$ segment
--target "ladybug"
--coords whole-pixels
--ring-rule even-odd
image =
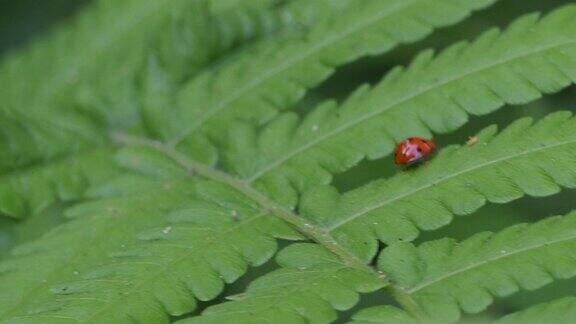
[[[418,137],[411,137],[397,144],[395,155],[395,164],[401,166],[410,166],[415,164],[424,160],[432,154],[436,150],[436,145],[430,140]]]

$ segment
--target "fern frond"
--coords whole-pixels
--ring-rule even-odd
[[[6,218],[0,219],[0,261],[8,258],[11,250],[15,247],[37,239],[52,229],[67,221],[63,215],[64,211],[69,205],[65,203],[56,203],[23,220],[17,220]]]
[[[184,83],[201,70],[205,74],[210,74],[224,63],[215,60],[215,56],[233,45],[250,39],[259,34],[274,34],[274,39],[288,37],[298,30],[326,17],[337,14],[356,0],[327,1],[292,0],[285,2],[272,1],[279,6],[272,8],[258,8],[268,5],[270,1],[244,2],[239,8],[229,9],[220,17],[216,16],[205,23],[213,27],[194,32],[184,29],[177,19],[169,22],[174,32],[161,34],[158,47],[150,58],[140,90],[141,96],[140,113],[148,134],[155,138],[165,141],[178,135],[181,129],[173,126],[181,122],[180,116],[173,111],[176,104],[176,99]],[[277,43],[270,37],[257,42],[253,42],[241,47],[223,61],[231,61],[256,47],[268,42]],[[199,18],[183,13],[181,19],[190,30],[199,24],[193,22]],[[209,50],[198,54],[196,47],[208,46]],[[205,40],[202,42],[195,41],[190,35]],[[280,28],[281,32],[273,33],[269,32]],[[179,38],[173,34],[188,36]],[[281,30],[281,26],[289,27]],[[265,30],[257,32],[260,28]],[[210,149],[210,145],[204,145]]]
[[[58,201],[63,202],[73,202],[83,198],[87,190],[91,187],[96,186],[119,174],[120,170],[109,151],[105,150],[99,150],[69,156],[63,159],[40,165],[36,165],[0,176],[0,215],[18,218],[22,218],[36,214]]]
[[[529,119],[521,119],[496,137],[494,126],[479,134],[477,145],[462,147],[454,146],[444,150],[424,168],[402,174],[387,181],[381,181],[338,197],[335,191],[323,189],[305,196],[300,210],[331,231],[340,245],[353,252],[364,260],[370,260],[376,252],[377,245],[375,231],[384,242],[395,242],[396,238],[413,239],[410,235],[418,232],[417,225],[425,229],[432,229],[447,224],[453,215],[470,213],[487,201],[503,202],[520,197],[526,192],[535,195],[545,195],[557,192],[560,185],[573,187],[576,177],[568,166],[574,163],[574,147],[576,139],[573,131],[576,121],[569,113],[561,112],[551,115],[534,125]],[[147,173],[160,167],[166,157],[152,155],[146,158],[152,162],[146,164],[138,163],[131,168]],[[172,153],[171,157],[182,165],[186,164],[182,156]],[[414,220],[399,218],[398,211],[403,215],[410,215]],[[248,201],[261,205],[259,200],[249,197]],[[137,150],[138,156],[147,156],[147,153]],[[127,162],[144,160],[128,158]],[[265,209],[275,210],[273,206]],[[460,200],[456,200],[455,191]]]
[[[91,177],[97,178],[108,164],[113,171],[113,164],[107,163],[98,166],[88,158],[77,158],[92,155],[90,149],[96,146],[111,147],[103,120],[116,120],[110,113],[126,118],[126,109],[133,110],[140,103],[134,97],[134,79],[140,72],[142,61],[146,59],[149,44],[158,32],[152,30],[157,26],[165,27],[154,47],[160,59],[178,65],[186,65],[188,74],[241,40],[278,30],[282,24],[298,23],[300,18],[287,22],[284,16],[293,18],[286,9],[263,3],[239,4],[207,16],[203,0],[153,1],[124,1],[120,3],[102,0],[90,7],[67,29],[57,31],[31,48],[14,53],[15,59],[8,59],[0,68],[14,73],[0,73],[0,77],[5,77],[2,107],[0,151],[3,157],[0,163],[0,172],[6,180],[0,187],[0,209],[3,213],[18,217],[37,211],[51,203],[62,189],[60,184],[67,182],[72,178],[82,182],[85,174],[92,173]],[[178,77],[173,66],[163,66],[173,79]],[[305,5],[293,0],[291,10],[306,9]],[[59,161],[75,161],[69,173],[64,173],[65,163]],[[71,70],[80,81],[63,81]],[[219,36],[202,40],[200,35],[207,36],[206,28]],[[90,165],[90,172],[76,170],[81,163]],[[32,99],[45,102],[37,109],[30,103]],[[73,59],[63,56],[59,47],[67,49]],[[62,88],[42,95],[46,87]],[[72,199],[71,192],[59,194],[66,200]],[[99,30],[97,37],[89,37],[94,30]],[[150,96],[159,94],[146,87]],[[140,24],[146,25],[149,30],[139,28]],[[55,101],[59,102],[58,107],[49,105]],[[85,56],[100,58],[92,60]],[[118,10],[118,15],[109,15]],[[122,64],[128,59],[131,64]],[[99,29],[98,24],[107,25]]]
[[[7,98],[0,108],[0,151],[8,155],[0,164],[0,212],[19,218],[30,214],[72,218],[36,240],[19,246],[0,265],[0,323],[84,323],[167,322],[195,310],[199,301],[212,301],[251,267],[264,264],[278,252],[279,239],[309,241],[290,245],[277,255],[278,269],[254,281],[245,292],[184,322],[230,323],[279,322],[332,322],[358,302],[359,294],[383,288],[397,304],[363,310],[354,316],[354,321],[447,322],[458,320],[462,312],[475,313],[484,309],[494,301],[522,289],[537,289],[554,280],[576,276],[576,213],[510,227],[499,233],[480,233],[460,242],[446,238],[418,245],[411,243],[423,230],[433,230],[451,223],[453,216],[470,214],[488,202],[505,203],[525,195],[546,196],[576,185],[576,116],[560,111],[535,122],[521,118],[499,134],[493,125],[478,134],[476,143],[444,148],[427,164],[343,193],[328,185],[332,175],[347,169],[364,158],[384,157],[402,137],[454,131],[471,116],[489,113],[506,104],[521,104],[566,87],[576,80],[575,5],[562,8],[543,18],[533,14],[518,19],[504,32],[490,31],[471,44],[460,43],[437,55],[425,50],[406,70],[396,69],[374,88],[362,87],[341,105],[325,103],[301,119],[293,113],[282,113],[342,64],[422,38],[435,28],[458,22],[475,10],[488,6],[497,0],[298,0],[286,1],[268,0],[213,2],[209,0],[139,1],[99,0],[79,21],[0,66],[0,82],[18,76],[20,80],[0,91]],[[80,34],[91,35],[104,18],[111,22],[94,38],[76,44]],[[33,73],[58,72],[40,76],[21,89],[19,83]],[[245,41],[274,30],[280,32],[253,43]],[[33,230],[33,224],[22,222],[18,230]],[[237,50],[216,60],[220,53],[234,46]],[[516,314],[502,320],[524,319],[530,315]],[[549,306],[556,310],[571,304],[560,302]],[[150,12],[129,12],[140,5]],[[547,319],[543,305],[534,310]],[[8,70],[23,66],[22,75]],[[51,53],[57,46],[62,56]]]
[[[5,86],[2,90],[4,100],[30,102],[31,97],[35,101],[39,102],[70,91],[70,88],[78,88],[77,81],[106,89],[112,82],[122,78],[126,81],[138,72],[146,55],[150,39],[159,33],[154,28],[171,27],[162,38],[162,44],[172,46],[174,41],[180,41],[180,48],[172,48],[169,53],[194,50],[195,60],[203,62],[203,57],[220,53],[239,41],[237,39],[245,39],[277,29],[282,20],[278,12],[269,8],[269,13],[261,12],[274,3],[248,4],[236,3],[212,13],[208,11],[209,0],[178,0],[174,1],[156,0],[127,0],[121,1],[97,0],[68,26],[63,26],[46,38],[34,43],[31,48],[13,53],[2,65],[2,78],[8,82],[1,82]],[[98,34],[93,38],[94,30],[98,30]],[[67,49],[67,53],[62,52],[63,48]],[[187,54],[179,52],[183,57]],[[212,38],[205,37],[213,34]]]
[[[1,119],[8,125],[2,129],[6,146],[3,164],[16,167],[37,161],[106,142],[108,127],[118,128],[134,121],[140,103],[140,91],[152,92],[150,87],[139,87],[137,82],[153,48],[153,53],[171,79],[177,80],[191,74],[241,41],[269,33],[294,22],[287,20],[289,12],[270,3],[244,5],[240,3],[220,12],[208,13],[205,0],[147,1],[120,1],[98,0],[74,21],[34,44],[33,48],[17,51],[0,65],[0,83],[4,85],[0,91],[3,100],[0,109]],[[20,163],[10,164],[14,159]]]
[[[259,126],[282,110],[295,104],[308,89],[318,84],[332,74],[334,68],[363,56],[383,53],[402,43],[415,41],[430,33],[435,28],[455,23],[465,18],[470,12],[490,5],[495,0],[469,0],[457,2],[449,0],[368,0],[355,2],[345,13],[325,19],[300,35],[271,42],[246,55],[240,57],[219,69],[202,74],[180,92],[178,122],[171,126],[181,132],[172,139],[173,143],[207,134],[221,139],[235,119],[254,122]]]
[[[144,35],[141,30],[153,25],[169,11],[182,6],[188,0],[168,1],[135,1],[131,0],[121,1],[100,0],[95,2],[72,22],[73,27],[63,26],[48,37],[33,44],[29,49],[13,53],[2,65],[2,79],[11,81],[1,83],[8,86],[2,88],[3,97],[13,102],[24,99],[25,102],[45,100],[63,92],[74,84],[76,80],[101,74],[90,73],[96,68],[104,68],[103,64],[95,64],[96,60],[104,61],[114,58],[119,63],[126,63],[125,69],[133,69],[136,65],[127,60],[133,56],[125,54],[137,53],[142,50],[141,40]],[[98,37],[88,37],[94,33],[94,28],[98,28]],[[62,49],[70,51],[65,58]]]
[[[172,77],[173,81],[184,82],[203,68],[210,68],[209,64],[213,62],[231,49],[244,44],[261,36],[278,35],[277,31],[296,29],[304,27],[311,24],[323,16],[346,7],[351,0],[330,1],[326,0],[314,1],[295,0],[283,1],[276,0],[264,1],[248,1],[240,2],[207,0],[208,14],[200,15],[192,10],[181,10],[175,14],[159,28],[163,31],[156,42],[155,51],[162,65]]]
[[[184,324],[191,323],[298,323],[302,322],[317,323],[330,323],[339,318],[335,310],[342,311],[349,309],[355,305],[359,299],[358,292],[371,292],[383,286],[383,282],[368,273],[350,267],[344,264],[333,254],[319,245],[302,243],[289,246],[280,252],[277,257],[277,262],[282,268],[257,279],[251,283],[246,292],[237,296],[230,297],[233,301],[209,307],[200,316],[178,322]]]
[[[518,312],[508,315],[497,321],[494,323],[501,324],[522,324],[557,323],[568,323],[576,321],[576,297],[567,297],[540,304]]]
[[[68,213],[78,218],[60,227],[40,240],[16,249],[14,257],[0,264],[0,319],[12,321],[38,319],[46,323],[60,319],[91,322],[125,322],[129,320],[163,322],[167,320],[167,314],[180,315],[195,309],[195,299],[208,300],[215,298],[221,291],[225,283],[232,282],[247,271],[248,265],[259,265],[271,258],[277,248],[275,238],[297,239],[301,237],[280,220],[255,207],[239,193],[224,186],[207,181],[193,181],[188,183],[173,184],[146,194],[79,205]]]
[[[425,51],[405,70],[399,68],[392,71],[374,89],[364,85],[339,107],[332,101],[320,105],[301,122],[295,114],[285,114],[275,119],[258,134],[252,127],[238,125],[233,129],[228,149],[224,154],[224,164],[227,169],[237,173],[271,195],[294,205],[297,194],[313,186],[330,183],[333,174],[347,170],[364,158],[375,159],[390,154],[398,142],[409,136],[431,137],[433,133],[444,133],[452,131],[465,124],[469,115],[487,114],[507,104],[527,103],[538,98],[544,93],[553,93],[576,81],[576,35],[571,32],[576,26],[576,6],[569,6],[560,9],[541,19],[535,14],[520,18],[501,34],[497,29],[489,31],[470,44],[458,43],[434,57],[433,52]],[[244,161],[252,161],[258,156],[256,163],[245,166]]]
[[[313,219],[331,232],[342,243],[366,260],[370,260],[376,252],[378,239],[388,244],[400,241],[410,241],[415,239],[421,230],[433,230],[451,223],[453,215],[468,215],[488,202],[505,203],[528,194],[532,196],[547,196],[558,192],[561,187],[576,188],[576,174],[572,166],[576,163],[576,134],[573,130],[576,126],[576,119],[568,112],[558,112],[550,115],[533,125],[530,118],[519,119],[496,136],[496,127],[489,127],[478,134],[478,144],[471,146],[451,146],[444,149],[423,168],[398,174],[390,179],[377,181],[341,195],[332,187],[320,187],[303,196],[300,209],[304,215]]]
[[[145,53],[145,37],[150,37],[151,30],[169,15],[170,10],[183,9],[185,4],[189,7],[191,2],[187,0],[167,1],[118,1],[102,0],[94,2],[72,21],[27,48],[15,52],[5,58],[0,68],[0,82],[3,86],[0,92],[3,99],[0,109],[1,119],[8,125],[3,125],[3,152],[7,162],[17,162],[9,165],[12,169],[49,159],[105,142],[106,135],[102,128],[102,119],[107,119],[107,115],[96,109],[90,112],[77,110],[86,101],[91,101],[92,106],[98,106],[94,97],[91,89],[110,90],[105,87],[115,83],[115,95],[126,95],[129,89],[130,78],[139,69]],[[127,109],[134,109],[129,105],[119,105],[113,108],[115,116],[125,116]],[[109,103],[99,102],[101,106],[112,107]],[[116,64],[120,64],[123,69],[118,69]]]
[[[563,216],[551,217],[534,224],[521,224],[510,227],[499,233],[481,233],[461,242],[448,239],[426,242],[417,247],[410,243],[399,243],[390,246],[383,251],[378,260],[379,267],[398,285],[411,295],[430,316],[439,321],[455,321],[460,317],[460,309],[468,313],[480,312],[493,302],[494,297],[502,297],[510,295],[521,289],[537,289],[556,279],[564,279],[576,275],[576,257],[574,253],[576,241],[576,212]]]

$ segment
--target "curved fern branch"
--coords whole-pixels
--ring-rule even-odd
[[[410,244],[391,244],[380,257],[379,266],[391,275],[392,282],[368,264],[378,249],[377,238],[388,243],[413,239],[421,229],[433,229],[451,222],[451,216],[470,213],[488,201],[505,202],[525,194],[546,195],[557,192],[561,186],[576,187],[576,175],[570,168],[575,162],[575,119],[568,113],[557,113],[534,125],[522,119],[496,137],[494,127],[482,132],[475,146],[447,148],[425,167],[341,195],[326,186],[309,190],[320,183],[313,167],[302,163],[302,171],[311,173],[311,181],[297,181],[283,173],[270,172],[275,177],[267,183],[247,180],[257,166],[237,161],[240,178],[208,166],[216,162],[215,151],[201,151],[204,165],[190,158],[200,152],[149,140],[118,136],[118,141],[129,146],[117,154],[119,164],[136,172],[126,189],[111,181],[90,190],[104,197],[117,190],[127,195],[80,205],[69,212],[75,219],[33,243],[17,249],[13,257],[0,264],[0,300],[0,318],[7,321],[140,322],[145,321],[166,322],[169,315],[180,315],[195,309],[196,300],[214,299],[228,283],[245,273],[248,266],[262,264],[277,251],[276,238],[310,239],[322,245],[296,245],[281,255],[280,262],[294,280],[315,302],[319,296],[329,300],[319,304],[317,309],[296,302],[285,314],[277,312],[279,293],[293,301],[293,292],[265,281],[251,286],[244,300],[213,308],[197,320],[226,319],[239,307],[258,306],[258,313],[245,314],[248,321],[265,315],[289,319],[329,320],[335,317],[334,310],[352,307],[359,291],[369,291],[386,286],[405,310],[416,316],[422,308],[439,310],[433,317],[452,319],[459,317],[459,303],[467,311],[476,311],[487,305],[492,299],[481,287],[491,288],[493,295],[504,295],[518,289],[503,278],[486,278],[485,270],[515,275],[515,262],[523,262],[527,271],[518,275],[518,286],[537,287],[552,279],[542,268],[559,277],[574,275],[574,259],[564,260],[572,242],[575,214],[530,226],[522,225],[496,235],[482,234],[458,245],[451,241],[432,242],[417,248]],[[570,56],[554,48],[549,59],[560,67],[541,74],[529,75],[541,81],[533,88],[519,82],[520,90],[508,88],[500,72],[488,77],[496,82],[490,87],[499,103],[472,107],[489,112],[503,102],[523,102],[571,83]],[[564,28],[573,18],[574,7],[566,8],[539,21],[533,15],[518,21],[501,37],[514,40],[517,34],[527,34],[525,46],[547,44],[548,38],[523,31]],[[451,129],[467,113],[460,113],[450,110],[434,116],[422,130]],[[270,150],[282,148],[283,135],[296,129],[297,119],[268,126]],[[235,113],[222,113],[222,125],[199,124],[198,130],[220,137]],[[335,163],[327,170],[339,170],[337,164],[358,153],[336,145],[328,151],[340,157],[323,163]],[[357,48],[342,54],[339,49],[324,55],[341,63],[357,56]],[[471,0],[451,14],[455,20],[472,7],[490,2]],[[254,134],[252,123],[232,127],[232,134]],[[431,55],[419,57],[406,76],[431,62]],[[244,120],[261,122],[268,119],[258,108],[253,115],[246,115]],[[332,278],[318,277],[305,270],[292,268],[306,266]],[[458,48],[454,47],[435,60],[452,59]],[[336,281],[351,284],[343,289],[315,290],[333,286]],[[532,257],[545,251],[546,264],[536,263]],[[363,101],[359,92],[355,105],[373,107],[370,100]],[[289,209],[299,200],[295,192],[304,192],[299,210]],[[280,195],[285,185],[297,187],[284,197]],[[467,299],[452,281],[459,283],[473,299]],[[298,86],[284,93],[290,98],[303,87]],[[191,139],[210,146],[203,135]],[[140,180],[149,178],[144,187],[134,191]],[[446,12],[439,12],[440,24],[445,24]],[[461,298],[455,304],[447,291]],[[467,286],[474,279],[481,281],[477,286]],[[427,32],[426,27],[405,30]],[[235,136],[240,143],[250,136]],[[562,34],[568,45],[572,35]],[[401,316],[390,307],[386,313]],[[243,54],[231,60],[244,61]],[[404,74],[396,71],[398,83]],[[323,108],[328,115],[334,112],[331,108]],[[275,282],[277,273],[266,278]],[[474,98],[462,90],[463,98]],[[404,118],[409,126],[413,115]],[[484,42],[494,40],[487,33]],[[207,179],[189,178],[197,174]],[[408,21],[415,21],[408,10]],[[379,42],[384,47],[396,44]],[[296,312],[307,309],[302,317]],[[441,8],[437,1],[431,8]],[[436,97],[425,97],[433,103]]]
[[[18,51],[4,60],[0,68],[1,95],[0,114],[6,125],[2,130],[6,149],[6,157],[3,161],[10,169],[38,161],[107,142],[107,128],[117,128],[133,122],[138,108],[141,104],[139,92],[153,92],[136,84],[152,52],[161,62],[170,79],[179,80],[184,75],[192,74],[241,40],[247,40],[279,29],[284,25],[299,22],[287,20],[293,16],[283,8],[277,8],[270,2],[237,3],[222,11],[207,13],[207,0],[145,1],[128,0],[121,1],[98,0],[64,29],[57,30],[28,49]]]
[[[573,131],[576,121],[569,112],[559,112],[550,115],[533,125],[530,118],[520,119],[495,137],[496,127],[489,127],[478,135],[479,142],[472,146],[452,146],[443,150],[424,168],[401,173],[387,180],[381,180],[341,195],[329,187],[321,187],[303,196],[301,212],[326,228],[341,242],[355,242],[346,246],[369,261],[376,253],[377,239],[389,244],[400,241],[410,241],[415,239],[421,230],[433,230],[450,223],[454,215],[468,215],[487,202],[504,203],[521,197],[525,194],[536,196],[544,196],[556,193],[563,187],[572,188],[576,186],[576,174],[571,166],[576,162],[576,135]]]
[[[343,264],[381,282],[386,282],[384,277],[338,246],[332,238],[306,221],[270,201],[264,196],[227,175],[187,160],[186,156],[176,152],[171,148],[149,142],[151,147],[165,154],[187,170],[192,170],[219,182],[215,183],[203,181],[197,185],[167,186],[164,193],[156,193],[120,199],[116,204],[105,201],[81,206],[78,211],[86,215],[71,225],[69,246],[75,251],[63,253],[59,262],[53,262],[55,250],[50,248],[50,237],[41,240],[27,250],[35,251],[37,246],[48,249],[21,259],[21,264],[18,258],[4,264],[7,274],[0,279],[8,288],[11,283],[24,288],[19,296],[12,296],[4,312],[4,318],[18,318],[23,316],[42,317],[85,319],[91,320],[127,316],[134,318],[154,318],[161,322],[166,314],[136,307],[143,298],[162,306],[170,314],[181,314],[194,308],[192,296],[202,299],[213,299],[222,288],[222,280],[209,281],[211,286],[185,293],[173,287],[165,296],[155,285],[168,271],[177,278],[181,274],[185,283],[190,277],[190,265],[183,261],[202,257],[213,248],[223,255],[224,261],[217,257],[206,264],[203,260],[196,259],[195,267],[202,265],[198,275],[205,281],[211,270],[218,272],[228,269],[239,275],[246,271],[245,266],[235,267],[225,261],[232,257],[227,250],[237,249],[240,239],[230,232],[218,235],[224,224],[213,224],[218,219],[208,211],[222,205],[227,212],[221,213],[228,223],[243,214],[243,210],[248,209],[248,214],[254,215],[254,208],[273,213],[275,217],[264,218],[269,225],[256,225],[257,232],[266,237],[300,238],[280,220],[294,225],[303,233],[319,242],[341,258]],[[166,223],[161,216],[169,210],[194,209],[193,197],[199,197],[203,201],[208,201],[213,207],[199,209],[200,220],[188,230],[194,231],[203,230],[204,214],[209,213],[210,223],[218,238],[209,245],[200,247],[190,242],[203,242],[205,237],[186,233],[176,245],[196,247],[190,250],[180,249],[163,239],[166,234],[179,233],[182,229],[175,224]],[[161,168],[166,170],[155,175],[171,175],[173,169],[161,156],[153,154],[149,151],[131,148],[119,157],[125,166],[131,166],[140,172]],[[30,280],[31,274],[24,270],[30,262],[42,262],[43,257],[47,259],[43,274],[35,273],[34,278],[43,277],[58,297],[40,293],[45,285]],[[83,280],[74,280],[74,271],[70,274],[62,265],[73,267],[77,259],[78,273],[89,272]],[[159,270],[156,264],[145,265],[151,260],[156,259],[167,253],[166,249],[172,251]],[[54,305],[46,310],[34,311],[32,306],[37,303]],[[83,252],[84,248],[95,244],[99,243],[96,254]],[[119,250],[118,244],[122,247],[134,244],[134,248],[119,254],[110,254]],[[81,234],[88,228],[97,236],[93,241]],[[256,251],[262,262],[274,252]],[[231,238],[229,246],[219,250],[217,242],[225,242],[226,238]],[[99,271],[90,271],[96,264],[109,264]],[[245,251],[255,252],[252,237]],[[138,236],[140,242],[134,243],[134,235],[146,229],[146,233]],[[120,292],[113,298],[102,298],[111,292]],[[133,284],[125,285],[129,277],[138,289],[133,289]],[[238,277],[222,275],[224,279],[233,280]],[[61,242],[63,233],[58,233],[56,241]],[[160,240],[156,249],[152,245],[155,240]],[[110,240],[102,240],[101,235],[108,235]],[[189,266],[183,270],[180,266],[183,262]],[[148,246],[141,241],[153,240]],[[172,283],[179,288],[186,284]],[[161,283],[165,289],[167,283],[161,279]],[[102,286],[107,286],[103,291],[98,289]],[[158,228],[150,233],[150,228]],[[129,259],[137,260],[133,264]]]
[[[310,31],[299,36],[272,42],[258,49],[257,53],[252,52],[249,58],[244,56],[226,65],[215,73],[211,71],[198,77],[180,92],[181,124],[174,127],[183,131],[170,142],[174,145],[187,138],[200,136],[199,129],[222,138],[233,119],[251,120],[261,124],[281,110],[294,104],[302,97],[306,90],[316,85],[329,76],[335,67],[365,55],[383,53],[400,44],[417,40],[430,33],[434,28],[448,25],[461,20],[472,11],[488,6],[495,0],[468,0],[457,3],[447,0],[399,0],[373,1],[359,1],[343,14],[327,19],[313,27]]]
[[[463,148],[452,147],[439,155],[425,170],[434,170],[433,163],[446,164],[449,160],[453,164],[470,171],[475,170],[483,176],[491,176],[485,172],[508,165],[507,161],[514,161],[514,165],[518,167],[524,165],[531,167],[520,175],[524,178],[528,171],[536,175],[540,173],[532,171],[535,163],[549,163],[546,157],[553,156],[557,163],[572,163],[571,149],[570,145],[574,145],[573,131],[575,121],[569,113],[557,113],[530,127],[530,120],[521,120],[493,139],[494,130],[490,129],[479,136],[479,143],[475,146]],[[331,251],[340,256],[344,262],[354,268],[363,269],[362,265],[347,251],[352,251],[363,259],[370,259],[373,247],[372,239],[360,239],[373,231],[366,228],[366,232],[358,231],[359,227],[345,227],[347,233],[335,232],[336,241],[320,229],[277,205],[251,188],[227,175],[192,162],[183,154],[161,144],[151,144],[152,147],[166,154],[179,164],[217,181],[230,185],[243,194],[253,203],[294,225],[308,235],[324,245]],[[547,194],[558,190],[558,186],[549,187],[547,182],[537,182],[531,186],[521,188],[528,191],[538,189]],[[463,201],[470,203],[472,207],[457,205],[462,210],[470,211],[478,207],[477,202],[484,203],[485,196]],[[382,197],[382,194],[374,193],[367,194],[366,189],[363,189],[351,206],[365,206],[358,197]],[[571,178],[562,173],[554,173],[553,176],[564,179],[559,183],[568,184]],[[324,196],[314,201],[320,205],[331,202],[330,196]],[[380,231],[384,229],[402,231],[402,227],[384,226],[377,226],[376,230]],[[536,137],[542,145],[535,148],[522,143],[528,143]],[[335,206],[330,210],[340,210],[345,213],[351,211],[349,206]],[[512,191],[512,196],[502,196],[508,200],[523,193],[514,187],[517,191]],[[478,184],[479,175],[473,176],[469,179],[474,185]],[[468,187],[471,196],[480,194],[473,187]],[[504,191],[492,190],[495,195],[510,192]],[[446,172],[457,172],[458,168],[448,168]],[[458,179],[457,184],[466,183],[466,179]],[[451,193],[440,188],[438,192],[442,194]],[[461,198],[467,196],[459,190]],[[428,190],[429,198],[435,196]],[[142,162],[136,166],[142,170]],[[457,177],[464,177],[466,171]],[[424,198],[415,200],[427,202]],[[376,189],[376,184],[369,189]],[[355,245],[346,244],[353,241]],[[430,179],[436,181],[436,176]],[[491,139],[487,145],[483,144]],[[439,188],[439,185],[430,187]],[[356,246],[362,246],[361,250]]]
[[[395,244],[385,249],[379,259],[379,267],[389,275],[392,281],[404,288],[434,319],[441,321],[456,321],[460,315],[460,308],[469,313],[479,312],[492,303],[494,297],[504,297],[516,292],[520,289],[536,289],[545,285],[556,279],[564,279],[576,275],[576,256],[573,252],[576,242],[576,212],[563,217],[552,217],[531,225],[527,224],[515,225],[497,234],[481,233],[459,243],[449,239],[427,242],[418,247],[408,243]]]
[[[300,122],[295,114],[286,114],[273,121],[259,135],[250,127],[238,126],[232,131],[230,148],[224,155],[225,168],[237,173],[271,195],[286,200],[311,187],[330,182],[333,174],[345,171],[366,157],[376,159],[391,153],[396,143],[404,138],[417,135],[429,137],[434,133],[445,133],[454,130],[467,122],[469,114],[478,115],[487,114],[507,104],[527,103],[540,97],[544,93],[556,92],[576,81],[576,37],[570,31],[576,27],[576,6],[569,6],[558,10],[541,19],[535,14],[518,19],[503,33],[493,29],[480,37],[472,44],[458,43],[435,57],[431,51],[425,51],[405,70],[395,69],[372,89],[363,86],[339,107],[332,102],[321,105]],[[252,161],[257,156],[256,166],[241,168],[248,155]],[[285,203],[292,205],[296,203],[293,199]]]
[[[6,214],[21,217],[46,205],[57,196],[49,193],[61,189],[47,188],[53,183],[63,183],[74,177],[80,179],[85,175],[72,168],[69,175],[53,171],[64,167],[60,161],[77,161],[78,157],[97,154],[91,150],[94,146],[111,147],[102,119],[111,121],[119,118],[109,116],[111,111],[125,119],[125,108],[132,109],[139,104],[134,97],[133,80],[140,72],[142,61],[146,59],[149,44],[157,33],[140,29],[141,23],[151,29],[160,24],[165,32],[155,43],[155,49],[160,59],[186,65],[188,73],[238,42],[238,38],[247,39],[276,30],[288,17],[295,19],[289,23],[300,23],[298,10],[303,10],[313,17],[315,12],[297,1],[290,2],[291,10],[297,11],[294,18],[285,8],[265,8],[273,3],[232,4],[228,9],[207,16],[204,0],[153,1],[124,1],[120,3],[102,0],[89,8],[72,23],[70,29],[58,30],[32,48],[16,52],[1,65],[1,77],[6,78],[2,90],[1,133],[0,148],[3,158],[0,164],[0,174],[9,179],[0,187],[0,210]],[[61,55],[60,47],[67,49],[74,57],[69,60]],[[203,40],[206,28],[219,36]],[[38,110],[29,102],[33,100],[45,101]],[[83,106],[85,102],[90,102],[87,111],[76,111],[74,107]],[[102,166],[92,168],[95,178],[106,166]],[[87,37],[94,30],[99,30],[97,37]],[[58,167],[38,165],[49,161]],[[170,78],[178,78],[172,68]],[[70,73],[75,73],[74,80],[63,81],[71,78]],[[90,165],[89,158],[80,158]],[[58,105],[50,106],[53,101],[59,101]],[[33,170],[31,175],[27,175],[27,169]],[[16,178],[9,174],[23,174]],[[29,190],[29,195],[19,195]],[[131,64],[122,64],[127,59]]]

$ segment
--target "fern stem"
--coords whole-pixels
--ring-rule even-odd
[[[329,231],[294,213],[285,207],[275,202],[252,187],[249,183],[206,165],[196,162],[177,150],[172,146],[156,141],[124,134],[113,134],[113,140],[122,145],[135,145],[151,147],[163,153],[187,170],[191,174],[195,173],[218,182],[224,183],[240,191],[267,211],[279,217],[296,228],[300,233],[321,245],[339,257],[345,265],[370,273],[382,281],[386,289],[406,311],[416,318],[421,319],[423,312],[409,294],[391,283],[385,273],[378,271],[341,246],[332,236]]]
[[[406,312],[416,319],[423,322],[426,317],[423,311],[417,303],[408,292],[401,288],[391,284],[385,288],[388,293],[399,303]]]

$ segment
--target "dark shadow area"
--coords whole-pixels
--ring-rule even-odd
[[[532,223],[554,215],[564,215],[573,210],[576,197],[576,190],[571,190],[564,190],[558,194],[552,196],[539,198],[527,196],[507,204],[502,205],[489,203],[470,215],[460,216],[456,216],[450,225],[439,229],[435,231],[423,232],[419,238],[414,243],[419,244],[423,242],[447,237],[461,241],[477,233],[487,231],[496,232],[518,223]]]
[[[9,49],[21,46],[34,37],[37,37],[46,32],[57,23],[69,17],[79,9],[91,0],[0,0],[0,56]]]

